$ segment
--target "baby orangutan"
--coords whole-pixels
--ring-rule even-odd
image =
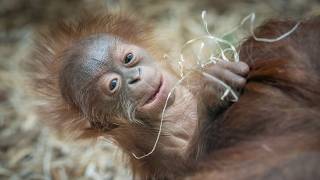
[[[156,140],[159,130],[162,111],[170,91],[179,79],[176,73],[168,66],[160,62],[160,52],[150,36],[149,27],[133,19],[123,16],[106,14],[92,17],[87,17],[69,24],[65,23],[60,24],[44,33],[38,43],[37,50],[32,61],[35,83],[36,87],[48,102],[41,109],[47,120],[59,129],[70,130],[82,138],[104,136],[113,141],[127,153],[135,177],[141,179],[160,179],[167,178],[171,179],[184,176],[195,159],[191,158],[190,143],[197,128],[199,118],[213,118],[220,108],[225,108],[228,103],[219,101],[224,89],[218,84],[204,78],[197,84],[196,89],[191,90],[180,84],[170,96],[164,116],[161,136],[155,151],[148,156],[140,159],[134,158],[132,154],[142,156],[150,152]],[[236,89],[241,89],[246,82],[245,77],[249,70],[245,63],[219,62],[207,67],[204,71],[224,81]]]

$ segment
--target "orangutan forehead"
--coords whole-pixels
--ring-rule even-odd
[[[100,34],[98,35],[93,35],[86,38],[81,39],[80,41],[74,42],[72,46],[68,49],[64,55],[63,67],[60,73],[60,82],[63,87],[66,87],[74,93],[78,92],[81,90],[106,71],[109,71],[113,69],[113,64],[112,53],[115,49],[117,45],[120,40],[118,38],[104,34]]]
[[[88,81],[98,74],[99,74],[102,69],[105,68],[109,69],[112,68],[113,61],[112,58],[112,54],[115,50],[118,39],[114,37],[107,35],[92,35],[77,42],[73,45],[75,46],[71,48],[66,64],[70,66],[74,69],[73,74],[75,75],[75,79],[77,79],[83,82],[87,82]]]

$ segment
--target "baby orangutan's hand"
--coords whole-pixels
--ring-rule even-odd
[[[204,72],[211,76],[218,79],[222,81],[229,86],[236,92],[242,89],[246,83],[246,77],[249,71],[249,67],[246,63],[242,62],[236,62],[220,61],[215,64],[212,64],[204,68]],[[199,95],[201,96],[200,98],[203,102],[206,107],[210,108],[215,108],[224,102],[222,102],[221,98],[226,90],[224,86],[213,79],[209,77],[203,76],[203,86]],[[223,100],[230,101],[232,97],[229,91],[229,95]]]
[[[246,81],[246,77],[249,71],[249,66],[245,63],[240,61],[240,62],[219,61],[218,61],[216,64],[212,64],[208,66],[204,69],[205,72],[223,81],[228,85],[235,89],[235,90],[240,89],[245,85]]]

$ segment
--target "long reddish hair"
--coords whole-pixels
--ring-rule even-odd
[[[193,179],[240,179],[287,178],[318,179],[320,163],[315,162],[320,159],[320,42],[320,16],[305,21],[291,34],[283,39],[272,43],[257,41],[251,36],[240,46],[240,59],[250,65],[250,70],[245,88],[238,102],[233,105],[210,122],[205,121],[196,141],[202,141],[199,145],[202,153],[199,159],[198,172]],[[292,21],[271,20],[255,30],[255,36],[273,39],[289,31],[298,22]]]

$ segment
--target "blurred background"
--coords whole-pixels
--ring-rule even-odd
[[[169,54],[178,53],[184,43],[188,40],[205,33],[201,20],[201,11],[206,9],[209,28],[212,33],[218,35],[224,33],[240,23],[243,18],[252,12],[256,13],[255,26],[271,17],[276,18],[303,18],[320,14],[320,2],[316,0],[198,0],[137,0],[133,1],[127,0],[0,0],[0,179],[118,179],[130,179],[130,174],[121,159],[121,154],[118,149],[108,142],[101,140],[89,143],[72,142],[64,139],[58,134],[53,132],[44,125],[38,122],[38,118],[34,106],[37,102],[30,94],[26,84],[26,77],[23,72],[21,64],[27,59],[32,50],[33,38],[36,31],[47,26],[59,20],[77,16],[85,9],[91,11],[103,8],[132,13],[155,25],[155,32],[160,40],[160,46]]]

